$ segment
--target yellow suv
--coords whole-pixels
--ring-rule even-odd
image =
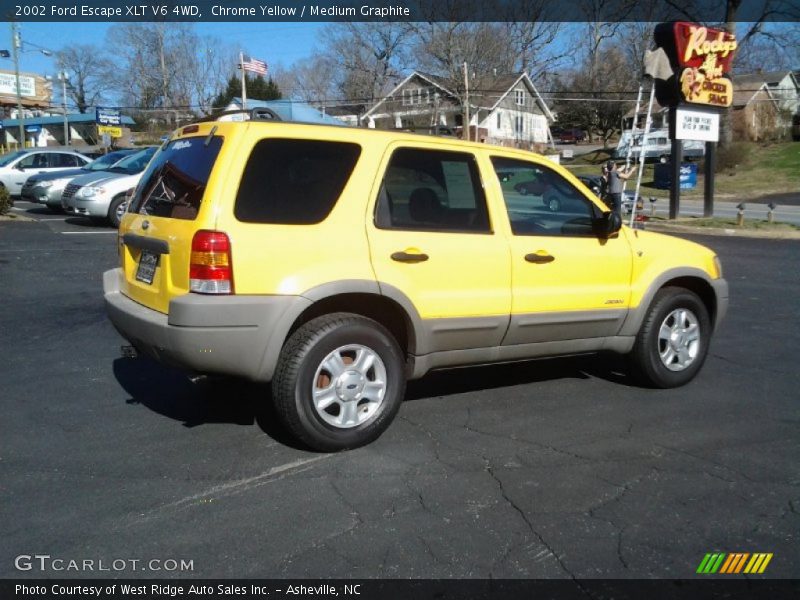
[[[393,132],[279,122],[250,121],[197,123],[178,130],[150,162],[118,230],[121,266],[103,274],[108,316],[121,334],[140,352],[191,372],[227,374],[270,383],[277,414],[296,437],[315,449],[330,451],[358,446],[378,438],[398,412],[407,380],[421,377],[431,369],[610,350],[630,356],[633,371],[652,387],[675,387],[689,382],[703,365],[713,330],[726,312],[728,291],[717,256],[705,247],[663,235],[625,228],[574,175],[536,154],[495,146]]]

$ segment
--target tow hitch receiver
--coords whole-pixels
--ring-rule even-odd
[[[128,345],[121,345],[120,348],[121,356],[124,358],[138,358],[138,352],[134,346]]]

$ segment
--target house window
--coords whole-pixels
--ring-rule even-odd
[[[501,127],[501,114],[499,111],[497,114],[497,124],[496,126],[499,130]]]
[[[515,101],[517,105],[524,106],[525,104],[525,95],[524,90],[515,90]]]
[[[516,116],[515,119],[515,124],[514,129],[516,134],[521,135],[524,133],[524,118],[521,116]]]

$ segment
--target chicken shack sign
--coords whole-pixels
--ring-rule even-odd
[[[674,75],[656,87],[658,103],[667,106],[674,106],[684,103],[720,108],[730,107],[733,100],[733,84],[728,76],[737,46],[735,36],[723,30],[710,28],[687,22],[661,23],[655,27],[655,43],[666,52],[672,67]]]

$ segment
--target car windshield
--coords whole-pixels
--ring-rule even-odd
[[[135,174],[142,172],[145,168],[156,151],[158,147],[151,147],[125,158],[114,165],[109,170],[114,173]]]
[[[115,165],[127,156],[131,155],[131,151],[118,151],[116,152],[112,152],[99,157],[82,168],[84,170],[91,171],[106,170]]]
[[[1,158],[0,159],[0,168],[8,165],[15,160],[24,155],[28,152],[24,150],[18,150]]]

